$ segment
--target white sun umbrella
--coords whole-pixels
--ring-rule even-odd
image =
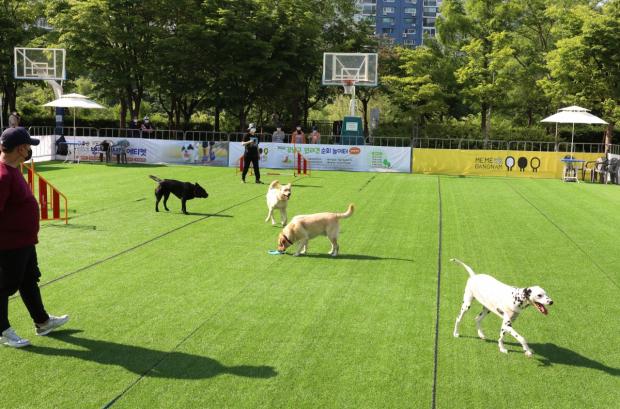
[[[59,98],[43,105],[47,107],[54,107],[73,108],[73,125],[74,130],[73,134],[75,143],[76,129],[76,108],[95,109],[103,109],[103,106],[89,99],[85,96],[80,94],[72,93],[63,95]]]
[[[607,122],[588,112],[590,110],[577,106],[572,106],[560,109],[559,109],[557,113],[550,116],[542,120],[541,122],[556,123],[556,134],[557,132],[557,123],[568,123],[572,124],[571,149],[571,155],[574,151],[573,147],[575,124],[607,124]]]

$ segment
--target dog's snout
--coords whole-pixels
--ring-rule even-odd
[[[553,305],[553,300],[549,300],[549,305]]]

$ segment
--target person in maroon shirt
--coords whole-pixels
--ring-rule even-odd
[[[20,165],[30,159],[32,155],[31,145],[39,145],[39,140],[31,138],[24,128],[19,127],[6,129],[0,137],[0,344],[18,348],[30,345],[29,341],[18,336],[10,325],[8,318],[9,297],[18,291],[35,324],[35,334],[46,335],[68,321],[69,317],[65,315],[57,317],[48,314],[44,308],[38,284],[41,274],[39,270],[35,245],[38,243],[39,221],[39,206],[21,172]]]

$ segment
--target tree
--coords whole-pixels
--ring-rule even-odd
[[[19,0],[5,0],[0,5],[0,85],[2,92],[2,111],[0,114],[5,119],[8,112],[17,110],[16,103],[17,92],[20,82],[14,79],[14,47],[27,47],[38,37],[44,35],[45,31],[38,28],[35,23],[36,18],[42,16],[42,2],[35,0],[17,1]]]
[[[491,116],[494,106],[498,104],[505,98],[506,92],[512,82],[510,74],[506,68],[513,53],[510,46],[507,28],[511,27],[514,15],[511,3],[500,0],[446,0],[441,6],[442,17],[438,21],[438,29],[442,43],[458,51],[463,62],[456,72],[456,78],[463,87],[463,93],[469,102],[478,105],[481,116],[481,130],[485,142],[489,139],[491,127]]]
[[[540,81],[543,87],[554,101],[559,104],[582,104],[602,113],[609,123],[605,135],[605,144],[611,144],[614,126],[620,119],[620,0],[610,0],[599,6],[582,5],[577,7],[567,8],[555,7],[549,11],[561,22],[557,29],[564,37],[557,42],[557,48],[549,53],[547,57],[551,76],[548,80]]]
[[[455,84],[454,70],[455,66],[453,62],[439,43],[428,39],[424,45],[414,49],[398,48],[397,55],[400,65],[399,70],[383,77],[383,81],[388,86],[390,98],[404,111],[411,113],[414,123],[423,126],[432,119],[439,119],[450,111],[450,84]]]
[[[121,105],[121,127],[125,127],[127,110],[132,118],[140,117],[141,104],[144,97],[148,73],[152,68],[154,61],[154,48],[155,38],[160,32],[155,24],[160,1],[152,0],[135,1],[123,0],[85,0],[77,2],[62,0],[50,0],[48,6],[48,15],[59,36],[58,43],[67,48],[69,69],[78,75],[83,75],[93,80],[107,96],[119,98]]]

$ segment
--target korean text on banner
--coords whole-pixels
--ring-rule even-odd
[[[295,149],[309,161],[312,170],[335,170],[381,172],[410,172],[411,160],[411,149],[407,147],[385,147],[375,146],[317,145],[310,144],[294,146],[290,144],[280,143],[263,143],[259,145],[262,150],[260,158],[260,166],[265,168],[282,169],[293,168]],[[244,154],[243,146],[239,143],[230,143],[230,155],[229,166],[234,167],[238,166],[240,157]]]

